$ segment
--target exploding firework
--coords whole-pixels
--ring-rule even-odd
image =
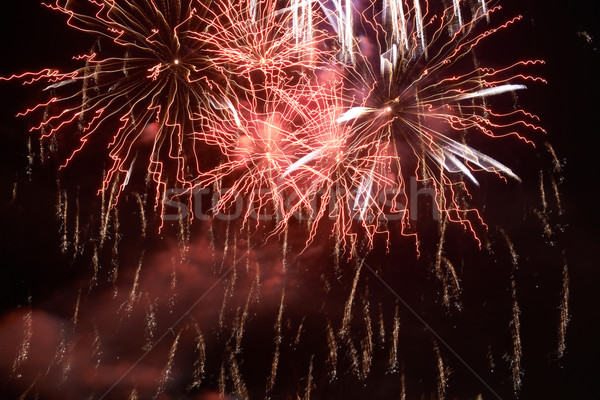
[[[487,228],[478,210],[468,205],[469,186],[478,186],[477,171],[486,171],[517,180],[518,176],[508,167],[468,144],[479,136],[495,139],[514,137],[523,142],[534,144],[529,137],[545,131],[538,125],[538,117],[517,107],[507,112],[495,110],[489,97],[509,94],[526,88],[525,83],[545,83],[542,78],[521,73],[520,69],[543,64],[541,60],[520,61],[501,68],[482,67],[473,54],[476,47],[488,37],[518,21],[520,16],[492,29],[485,24],[499,7],[488,10],[484,2],[473,5],[468,18],[459,2],[436,13],[432,5],[415,2],[410,6],[401,1],[384,1],[382,6],[374,3],[359,12],[352,3],[339,4],[336,10],[323,9],[336,23],[340,51],[338,55],[343,95],[332,111],[337,113],[334,126],[324,124],[333,134],[318,132],[321,138],[330,135],[335,139],[314,141],[323,145],[297,163],[309,165],[313,162],[314,179],[323,182],[317,193],[332,193],[336,203],[334,215],[336,237],[345,244],[348,236],[351,249],[356,242],[356,236],[366,232],[370,248],[377,232],[389,233],[387,226],[390,220],[400,220],[400,233],[414,236],[415,210],[409,208],[407,182],[412,178],[435,191],[435,209],[450,221],[460,223],[477,238],[477,229]],[[311,210],[320,217],[326,214],[322,210]],[[286,173],[301,167],[296,165]],[[354,229],[358,224],[363,230]]]
[[[545,82],[534,73],[541,60],[524,60],[491,67],[475,54],[491,37],[517,23],[521,17],[499,23],[494,20],[501,10],[483,1],[376,1],[255,0],[112,1],[93,0],[48,6],[68,16],[69,26],[100,37],[91,52],[76,58],[84,66],[71,72],[45,70],[11,77],[29,84],[44,83],[50,98],[22,114],[44,114],[33,131],[69,150],[62,167],[66,169],[93,149],[109,160],[99,192],[98,236],[85,226],[79,192],[58,185],[62,251],[73,248],[80,263],[91,268],[91,277],[73,290],[74,309],[55,319],[29,305],[24,312],[5,316],[17,353],[11,365],[0,365],[11,374],[20,393],[52,397],[54,381],[60,380],[70,397],[128,398],[201,396],[206,387],[225,398],[293,397],[335,397],[351,398],[382,382],[386,396],[448,395],[452,347],[407,304],[420,304],[426,318],[473,312],[460,298],[468,287],[469,265],[508,264],[510,272],[500,276],[509,288],[498,295],[511,309],[491,328],[504,332],[508,321],[510,352],[501,344],[486,344],[488,370],[503,369],[512,377],[509,392],[519,392],[523,375],[518,248],[505,229],[486,223],[474,190],[489,177],[519,181],[517,173],[490,148],[531,145],[544,133],[536,116],[520,108],[516,96],[529,86]],[[561,163],[548,145],[556,168],[539,174],[544,209],[535,211],[548,239],[553,236],[548,186],[561,209],[557,182]],[[150,249],[158,239],[150,234],[147,196],[153,197],[164,236],[177,231],[176,250]],[[558,348],[562,357],[568,320],[569,274],[564,260]],[[418,193],[428,194],[435,245],[416,235],[423,219]],[[46,330],[57,352],[36,357],[31,349],[39,344],[35,332]],[[466,233],[485,251],[469,256],[451,232]],[[126,237],[131,219],[139,218],[140,242]],[[414,267],[437,278],[434,284],[411,274]],[[114,206],[127,190],[134,209]],[[486,381],[505,379],[486,371],[479,380],[494,394]],[[423,382],[410,368],[435,370]],[[372,252],[381,237],[385,252]],[[414,242],[424,257],[415,260]],[[93,240],[79,238],[85,231]],[[107,258],[110,270],[101,269]]]
[[[93,10],[74,10],[72,6],[50,6],[68,15],[70,26],[111,39],[110,50],[99,46],[91,53],[80,57],[86,66],[65,74],[51,69],[17,76],[31,83],[45,79],[48,91],[67,91],[77,85],[77,92],[55,97],[25,113],[46,109],[44,120],[36,127],[46,139],[74,130],[79,142],[64,166],[92,140],[102,136],[112,163],[104,177],[103,191],[113,182],[120,182],[115,200],[130,181],[143,144],[151,147],[146,175],[156,183],[155,206],[172,200],[173,188],[181,188],[189,195],[200,190],[216,190],[213,213],[224,212],[241,198],[245,199],[244,224],[251,214],[273,215],[276,232],[286,231],[290,218],[300,216],[309,221],[311,242],[324,219],[333,220],[332,230],[336,243],[353,254],[360,237],[366,234],[369,249],[377,233],[390,234],[390,221],[400,221],[391,229],[415,238],[416,211],[410,209],[408,183],[411,179],[434,190],[435,212],[462,225],[477,238],[486,226],[477,208],[469,205],[469,186],[478,185],[477,171],[487,171],[518,180],[517,175],[508,167],[469,144],[481,135],[505,142],[512,136],[531,144],[531,132],[543,132],[535,116],[519,108],[507,111],[496,110],[490,97],[504,97],[543,79],[521,73],[520,69],[543,63],[539,60],[519,61],[501,68],[481,67],[473,52],[486,38],[520,20],[520,16],[494,28],[486,24],[500,7],[488,10],[485,1],[472,4],[470,8],[458,2],[446,8],[419,2],[386,1],[358,10],[351,2],[335,3],[331,10],[326,2],[291,2],[284,7],[274,1],[228,3],[224,1],[124,4],[108,1],[89,4]]]
[[[59,138],[61,142],[69,142],[73,149],[64,162],[64,168],[81,152],[90,151],[89,147],[104,146],[111,161],[103,183],[103,190],[115,182],[120,182],[119,192],[129,184],[136,163],[148,166],[145,173],[157,184],[156,201],[159,206],[165,188],[184,186],[202,169],[201,159],[208,148],[199,145],[195,135],[207,128],[207,120],[216,113],[214,104],[223,104],[227,78],[216,69],[207,54],[209,45],[198,38],[198,33],[208,29],[194,0],[189,1],[163,2],[146,1],[133,3],[108,1],[94,1],[81,4],[68,3],[63,6],[58,3],[49,7],[68,16],[68,24],[73,28],[98,36],[99,40],[90,53],[75,57],[85,65],[71,72],[62,72],[52,69],[10,77],[24,80],[26,85],[46,81],[45,91],[53,94],[50,100],[27,110],[24,116],[44,109],[44,119],[31,130],[40,132],[42,139]]]

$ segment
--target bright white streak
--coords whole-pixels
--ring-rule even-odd
[[[136,155],[133,159],[127,172],[125,177],[124,182],[122,186],[123,189],[128,185],[133,169],[137,156],[137,153]]]
[[[64,86],[68,84],[76,82],[76,80],[74,79],[70,79],[62,81],[52,84],[43,89],[43,91],[47,91],[48,90],[53,89]]]
[[[486,0],[480,0],[480,2],[482,5],[482,10],[485,15],[487,13],[487,9]],[[489,20],[489,15],[488,17],[488,22]]]
[[[316,150],[304,156],[295,162],[286,169],[282,175],[282,178],[284,178],[302,166],[310,162],[323,152],[327,147],[323,147]]]
[[[455,156],[452,154],[446,154],[445,156],[456,166],[476,185],[479,186],[479,183],[468,168]]]
[[[476,179],[472,174],[471,170],[467,168],[461,160],[460,160],[449,151],[443,151],[448,149],[442,149],[442,157],[434,152],[429,152],[429,155],[439,164],[441,168],[451,173],[455,173],[460,171],[464,173],[475,185],[479,186],[479,183]],[[459,169],[458,171],[450,166],[450,163]]]
[[[301,1],[301,4],[293,4],[293,1],[291,6],[279,9],[273,13],[275,14],[273,15],[279,15],[283,13],[286,13],[300,6],[303,6],[307,4],[312,4],[313,2],[317,2],[322,5],[321,6],[327,13],[331,13],[331,11],[326,8],[322,3],[321,1],[317,0],[293,0],[296,1]]]
[[[305,41],[310,41],[313,37],[312,8],[312,2],[318,2],[325,13],[336,33],[338,33],[335,24],[333,12],[323,5],[322,1],[316,0],[292,0],[289,7],[282,8],[275,11],[275,15],[279,15],[283,13],[292,12],[292,27],[297,43],[301,33]],[[298,16],[300,6],[302,9],[302,16]]]
[[[407,32],[406,27],[406,22],[403,7],[403,0],[396,0],[397,13],[398,15],[397,16],[400,21],[400,39],[401,43],[404,45],[405,51],[409,49]]]
[[[383,77],[387,71],[390,75],[393,71],[393,70],[397,63],[397,57],[398,59],[397,50],[397,45],[394,43],[391,48],[384,53],[380,55],[380,72]]]
[[[459,28],[461,28],[463,24],[462,17],[460,10],[459,0],[453,0],[454,12],[454,13],[458,18],[459,24]]]
[[[382,16],[384,23],[387,19],[387,14],[389,6],[388,4],[387,4],[389,0],[383,0],[382,9]]]
[[[229,109],[233,115],[234,118],[237,126],[240,127],[242,125],[237,112],[228,98],[223,98],[226,103],[226,106],[220,105],[222,104],[217,103],[211,98],[209,96],[209,100],[213,108],[217,109],[215,110],[220,110]]]
[[[251,0],[250,5],[250,12],[252,16],[252,22],[255,23],[256,21],[256,9],[257,3],[256,5],[256,0]]]
[[[485,89],[484,89],[471,93],[464,94],[458,97],[457,100],[461,100],[482,97],[490,96],[512,91],[525,89],[528,88],[524,85],[512,84],[507,84],[499,86]]]
[[[367,113],[373,112],[377,110],[376,109],[365,107],[353,107],[347,111],[342,114],[336,121],[338,124],[352,120],[357,118]]]
[[[419,38],[421,43],[421,47],[424,54],[427,59],[427,53],[427,49],[425,45],[425,38],[423,24],[421,6],[420,8],[419,0],[415,0],[414,2],[415,8],[415,17],[417,28],[417,35]]]
[[[300,30],[298,20],[299,6],[299,2],[298,0],[294,0],[292,1],[293,7],[293,19],[292,17],[293,23],[293,30],[296,42],[296,46],[298,44],[299,40],[299,34]]]
[[[441,138],[447,145],[443,147],[444,150],[452,153],[474,164],[487,171],[501,172],[520,182],[521,180],[511,169],[494,159],[470,147],[446,137]]]
[[[364,220],[364,216],[366,212],[369,198],[373,183],[373,178],[372,176],[373,172],[372,170],[368,177],[363,177],[360,184],[356,194],[354,205],[354,210],[358,209],[359,204],[362,203],[360,210],[360,220]]]
[[[308,16],[307,27],[305,38],[305,40],[309,41],[312,40],[313,36],[313,32],[312,9],[312,1],[306,1],[306,0],[303,2],[305,11],[306,12]]]
[[[346,9],[345,22],[345,35],[346,37],[344,41],[346,46],[346,50],[350,58],[350,62],[354,65],[353,42],[353,34],[352,23],[353,25],[352,16],[352,0],[346,0],[346,4],[345,9]]]

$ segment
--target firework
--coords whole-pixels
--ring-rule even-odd
[[[338,139],[317,148],[313,154],[322,159],[329,147],[336,149],[314,177],[324,176],[321,193],[335,193],[335,230],[337,238],[346,244],[345,237],[350,237],[350,248],[356,241],[356,236],[366,232],[370,248],[377,232],[389,233],[387,227],[389,220],[401,220],[400,233],[414,236],[415,210],[409,207],[407,182],[413,177],[422,185],[435,190],[435,206],[444,218],[461,224],[477,238],[477,230],[486,227],[478,210],[468,206],[469,186],[478,186],[477,171],[495,172],[498,176],[519,180],[518,176],[507,166],[469,145],[470,141],[480,136],[496,139],[513,137],[532,145],[531,134],[544,133],[536,116],[519,108],[508,111],[498,111],[492,106],[490,97],[510,94],[525,89],[527,83],[544,83],[544,79],[520,72],[522,68],[543,64],[541,60],[520,61],[502,68],[488,68],[481,66],[473,54],[476,47],[488,37],[518,21],[518,17],[491,29],[486,23],[500,8],[487,9],[485,2],[473,5],[467,18],[459,2],[436,13],[436,7],[416,1],[409,6],[403,1],[384,1],[382,6],[372,2],[365,10],[356,10],[351,2],[339,3],[335,11],[322,7],[334,22],[339,44],[340,73],[343,88],[340,102],[332,111],[337,114],[334,125],[327,125]],[[353,229],[360,224],[364,230]]]
[[[486,249],[469,259],[480,267],[510,259],[506,298],[509,309],[497,330],[513,343],[503,362],[497,348],[486,342],[490,370],[501,364],[512,378],[511,391],[520,391],[524,349],[518,270],[518,247],[503,228],[488,230],[478,200],[470,197],[488,171],[505,181],[520,179],[508,161],[487,151],[490,147],[531,145],[543,131],[536,116],[518,107],[517,96],[532,84],[545,82],[533,73],[542,60],[522,60],[491,68],[475,54],[497,33],[520,21],[496,22],[500,10],[481,1],[429,2],[425,1],[213,0],[88,1],[49,6],[68,16],[70,27],[100,37],[91,52],[75,59],[83,65],[71,73],[48,70],[11,77],[43,86],[50,98],[22,114],[44,114],[33,131],[70,149],[62,167],[93,150],[109,159],[100,190],[100,234],[85,242],[79,234],[87,230],[80,193],[58,185],[61,251],[72,248],[91,269],[92,278],[76,287],[71,321],[57,322],[30,306],[7,317],[16,354],[7,369],[21,393],[53,394],[55,379],[79,385],[63,385],[77,397],[97,395],[103,398],[193,396],[208,388],[240,398],[282,396],[312,398],[323,388],[340,387],[339,396],[351,397],[344,385],[358,379],[361,391],[371,390],[384,369],[402,398],[437,391],[438,397],[452,396],[449,351],[456,354],[410,305],[439,305],[439,316],[463,309],[461,293],[469,289],[463,248],[446,244],[453,222]],[[131,220],[140,216],[143,244],[156,243],[146,202],[149,181],[154,183],[154,208],[165,221],[178,220],[177,242],[170,251],[145,249],[134,257],[121,251],[128,243],[136,250],[141,242],[126,238]],[[436,243],[426,257],[415,260],[412,242],[422,244],[416,230],[423,217],[415,199],[422,192],[431,197],[430,219],[437,219]],[[545,237],[553,236],[545,185],[552,186],[560,210],[556,172],[539,172],[543,209],[533,211],[543,224]],[[558,352],[563,355],[569,315],[569,273],[564,261]],[[40,331],[50,330],[57,355],[33,357]],[[427,357],[436,376],[419,388],[410,369]],[[126,189],[133,194],[134,208],[113,207]],[[423,291],[410,269],[435,275]],[[371,252],[380,237],[391,258]],[[409,236],[408,253],[394,248]],[[419,344],[424,324],[432,336]],[[112,269],[107,273],[100,268],[107,256]],[[409,354],[412,347],[419,350],[417,363]],[[87,364],[77,371],[74,367],[83,358]],[[303,376],[290,384],[290,376]]]
[[[500,7],[488,9],[485,2],[473,3],[469,9],[458,1],[445,9],[421,2],[383,1],[359,10],[350,2],[323,2],[293,1],[283,6],[275,1],[239,2],[190,0],[185,2],[144,2],[134,5],[108,1],[91,3],[94,13],[56,5],[51,7],[68,15],[70,26],[111,39],[110,50],[98,47],[91,53],[80,57],[86,66],[67,74],[51,70],[19,75],[29,83],[45,79],[48,91],[63,92],[77,86],[75,93],[58,95],[24,114],[43,108],[55,110],[36,127],[45,139],[73,130],[79,141],[65,165],[95,137],[103,137],[111,162],[102,187],[120,181],[119,193],[130,181],[142,146],[151,147],[146,174],[156,183],[155,205],[171,200],[172,189],[180,187],[188,195],[197,191],[214,190],[213,213],[225,213],[242,197],[244,225],[251,215],[271,215],[276,232],[284,231],[292,218],[300,216],[310,222],[309,244],[326,218],[333,221],[332,232],[341,247],[352,251],[365,233],[369,249],[377,233],[390,234],[390,222],[397,221],[399,233],[415,237],[416,210],[409,203],[411,180],[434,191],[434,211],[450,221],[461,224],[476,237],[486,226],[477,208],[469,206],[469,187],[478,186],[478,171],[494,172],[501,177],[520,179],[509,167],[469,144],[480,136],[508,142],[510,136],[531,144],[531,132],[543,132],[535,116],[519,108],[507,111],[493,105],[492,100],[526,88],[526,84],[544,80],[519,70],[543,63],[539,60],[519,61],[502,68],[481,67],[473,52],[486,38],[518,21],[519,17],[491,28],[487,23]]]
[[[156,183],[156,205],[160,204],[165,188],[185,186],[201,167],[199,155],[208,149],[197,144],[194,134],[206,128],[208,118],[216,112],[213,105],[224,103],[225,76],[215,69],[207,56],[208,44],[197,39],[197,32],[206,30],[206,25],[195,1],[157,2],[148,0],[139,2],[90,1],[83,4],[47,5],[52,9],[68,15],[68,24],[75,29],[98,36],[99,40],[90,53],[75,57],[84,66],[71,72],[62,72],[52,69],[10,77],[24,80],[26,84],[46,82],[45,92],[52,93],[51,99],[28,110],[21,115],[31,114],[40,109],[45,110],[43,120],[31,130],[40,132],[42,139],[59,137],[62,142],[77,142],[64,162],[64,168],[81,152],[89,151],[88,147],[104,146],[110,162],[103,184],[103,190],[115,182],[120,182],[119,192],[128,185],[136,164],[146,165],[146,175]]]

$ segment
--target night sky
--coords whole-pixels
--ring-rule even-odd
[[[520,399],[596,398],[600,393],[595,382],[600,354],[597,305],[599,224],[598,151],[594,142],[597,129],[600,58],[600,16],[588,0],[569,5],[556,1],[505,1],[501,2],[508,16],[522,13],[525,20],[496,40],[503,45],[483,48],[481,56],[508,62],[525,58],[543,58],[547,64],[539,71],[549,84],[533,86],[518,98],[526,109],[539,115],[548,137],[536,137],[537,148],[517,145],[513,148],[493,149],[523,180],[523,184],[499,182],[494,176],[485,177],[473,201],[484,204],[493,252],[481,251],[459,231],[451,231],[447,242],[448,254],[460,272],[462,310],[440,304],[441,288],[430,267],[435,251],[435,228],[423,226],[421,257],[416,259],[411,239],[393,238],[389,254],[379,244],[366,260],[402,298],[402,303],[366,268],[358,291],[372,293],[371,311],[375,321],[383,314],[389,336],[395,311],[400,317],[400,351],[405,371],[408,399],[436,394],[436,343],[450,374],[446,398],[469,399],[482,392],[484,400],[495,396],[414,316],[408,305],[505,400],[514,398],[507,357],[511,356],[511,273],[516,279],[520,311],[523,379]],[[214,251],[203,224],[192,225],[189,255],[184,266],[170,266],[179,253],[176,225],[168,225],[162,233],[139,238],[139,218],[134,196],[125,196],[120,215],[119,281],[107,284],[111,269],[111,249],[100,253],[104,267],[95,290],[87,291],[92,271],[90,249],[84,242],[81,254],[61,253],[60,223],[55,205],[61,189],[80,196],[82,240],[93,235],[99,201],[95,191],[101,178],[102,149],[93,149],[62,174],[60,191],[56,179],[59,160],[36,161],[28,172],[27,129],[38,121],[13,115],[43,100],[42,86],[24,87],[15,81],[0,83],[0,130],[3,141],[0,172],[1,230],[0,392],[18,399],[57,351],[54,341],[72,343],[73,368],[67,380],[53,388],[61,374],[53,372],[39,383],[40,399],[79,398],[94,391],[96,399],[112,385],[143,346],[148,307],[116,322],[126,303],[142,252],[144,262],[138,288],[156,308],[155,340],[214,282],[218,286],[191,313],[206,336],[207,376],[201,390],[185,391],[195,359],[189,354],[176,356],[169,388],[159,398],[207,399],[218,386],[220,361],[230,340],[223,337],[252,290],[254,267],[242,270],[226,313],[224,327],[217,328],[224,286],[215,280],[215,259],[225,253],[229,266],[233,256],[224,246],[229,234],[224,225],[214,225]],[[281,363],[273,398],[290,398],[305,391],[309,366],[314,362],[314,398],[399,398],[400,374],[389,369],[389,341],[376,348],[371,374],[361,383],[352,377],[344,343],[339,343],[338,377],[330,384],[326,335],[329,322],[338,327],[354,274],[355,263],[341,263],[342,273],[335,270],[325,234],[305,254],[287,261],[289,275],[281,282],[281,247],[276,240],[251,248],[249,258],[262,272],[260,298],[248,323],[240,366],[250,398],[262,397],[274,350],[273,331],[279,308],[282,284],[286,290]],[[65,17],[42,6],[35,0],[22,0],[3,3],[0,43],[2,57],[0,77],[57,65],[67,70],[76,66],[70,57],[87,52],[96,39],[65,27]],[[564,165],[560,187],[563,215],[552,214],[552,235],[546,237],[535,211],[539,206],[539,170],[548,171],[552,161],[544,144],[547,139]],[[143,398],[151,398],[162,369],[176,333],[172,333],[146,358],[147,363],[105,398],[126,398],[136,384]],[[12,372],[19,328],[28,309],[36,310],[33,337],[48,336],[33,346],[22,378]],[[557,337],[564,259],[568,265],[570,284],[569,323],[564,357],[557,359]],[[78,345],[93,341],[93,330],[115,323],[102,338],[103,362],[93,369]],[[501,226],[519,253],[519,268],[513,272],[500,231]],[[305,334],[297,346],[286,343],[304,319]],[[69,324],[79,300],[81,307],[78,331],[69,334]],[[180,351],[185,354],[192,346],[189,329],[182,333]],[[303,241],[290,230],[290,252],[301,249]],[[94,390],[86,386],[92,369],[96,375]],[[354,323],[360,327],[360,303],[357,299]],[[178,275],[176,292],[171,293],[173,274]],[[149,216],[149,231],[155,229],[156,220]],[[323,280],[333,285],[329,292],[323,291]],[[355,327],[357,345],[363,332]],[[52,332],[68,331],[54,338]]]

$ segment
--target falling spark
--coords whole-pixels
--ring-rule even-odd
[[[372,323],[370,313],[368,297],[369,295],[367,286],[362,301],[363,305],[362,309],[363,313],[363,319],[365,326],[365,337],[361,340],[362,356],[362,378],[366,379],[369,374],[373,360],[373,338]]]
[[[493,373],[495,369],[496,365],[493,352],[492,350],[492,346],[490,345],[488,345],[487,352],[487,358],[489,370]]]
[[[399,338],[400,323],[399,312],[399,305],[396,303],[394,314],[393,323],[390,352],[388,366],[388,372],[397,372],[399,364],[398,358]]]
[[[553,190],[554,190],[554,194],[556,201],[559,214],[562,214],[563,211],[561,203],[561,198],[558,186],[556,179],[555,179],[553,175],[551,179]]]
[[[406,384],[405,367],[403,363],[401,369],[400,383],[401,387],[400,388],[400,399],[398,400],[406,400]]]
[[[28,359],[31,347],[31,342],[33,335],[33,311],[30,307],[23,317],[23,337],[17,349],[17,353],[12,366],[12,373],[16,374],[20,366]],[[31,303],[31,296],[29,299],[29,303]]]
[[[221,365],[220,371],[218,379],[219,396],[222,398],[226,397],[225,396],[226,388],[226,378],[225,363],[224,361]]]
[[[271,364],[271,370],[269,378],[267,384],[266,391],[269,396],[272,393],[275,383],[279,361],[280,353],[280,347],[283,339],[282,336],[282,322],[284,306],[285,293],[285,289],[283,287],[276,322],[274,326],[274,331],[275,335],[274,342],[275,346],[272,363]]]
[[[346,356],[348,357],[350,363],[349,367],[352,374],[358,379],[362,379],[361,364],[359,360],[358,352],[354,344],[353,339],[350,335],[346,335],[345,338],[344,343],[347,347],[347,352]]]
[[[356,270],[351,290],[345,305],[343,318],[341,326],[339,333],[340,337],[345,338],[349,333],[349,327],[352,316],[352,310],[354,299],[356,292],[361,270],[364,262],[364,260],[360,260],[356,262]]]
[[[195,350],[196,358],[194,362],[193,373],[193,382],[189,385],[188,390],[196,389],[201,387],[202,382],[205,376],[206,368],[206,345],[203,334],[198,324],[194,322],[195,338]]]
[[[310,361],[308,373],[306,381],[307,381],[306,386],[304,398],[304,400],[310,400],[311,398],[311,392],[313,385],[313,367],[314,355],[311,355],[311,359]]]
[[[543,227],[545,238],[549,238],[553,236],[553,230],[550,222],[547,216],[541,211],[537,209],[533,209],[533,212],[537,217],[541,223]]]
[[[131,392],[131,393],[128,400],[139,400],[139,395],[137,389],[134,388]]]
[[[439,346],[437,341],[433,340],[433,348],[435,352],[437,360],[438,378],[438,383],[437,387],[438,395],[438,399],[442,400],[446,398],[446,391],[448,384],[448,371],[444,363]]]
[[[544,214],[547,214],[548,206],[548,204],[546,199],[546,195],[544,185],[544,176],[543,171],[540,171],[540,184],[539,188],[540,192],[541,200],[542,205]]]
[[[248,294],[243,311],[239,319],[240,322],[235,330],[236,334],[236,339],[235,352],[237,353],[241,351],[241,345],[246,323],[249,316],[249,311],[250,305],[257,290],[257,282],[258,281],[254,280],[248,292]]]
[[[92,345],[91,358],[94,362],[94,369],[95,369],[94,373],[96,373],[101,363],[102,353],[102,344],[98,327],[95,321],[93,321],[94,341],[93,339]]]
[[[379,304],[379,321],[378,325],[379,329],[378,329],[380,344],[383,347],[385,344],[385,324],[384,320],[383,307],[381,301]]]
[[[125,311],[125,315],[130,315],[133,310],[134,304],[140,296],[139,292],[140,276],[142,268],[143,262],[143,251],[138,263],[138,265],[134,277],[129,294],[128,299],[122,306],[123,310]]]
[[[327,361],[329,373],[329,378],[330,382],[336,379],[337,375],[338,357],[338,346],[336,338],[331,322],[327,318],[327,325],[326,329],[328,349]]]
[[[158,385],[157,393],[155,394],[155,398],[165,391],[169,382],[173,379],[172,377],[174,362],[175,355],[177,350],[180,339],[181,333],[178,333],[172,344],[169,354],[167,362],[161,373],[160,379]]]
[[[75,309],[71,320],[73,328],[74,330],[79,320],[80,305],[82,288],[80,286],[78,293],[75,305]]]
[[[109,279],[114,286],[116,296],[117,288],[116,284],[119,272],[119,246],[121,239],[120,231],[120,226],[119,213],[118,208],[114,207],[112,212],[113,216],[113,232],[114,236],[113,245],[111,251],[111,265],[112,267]],[[140,257],[140,266],[142,261],[143,255],[143,251]]]
[[[60,248],[62,253],[65,254],[68,250],[69,246],[68,235],[68,228],[67,230],[68,222],[68,202],[66,189],[59,192],[59,196],[57,208],[58,214],[60,218],[61,224],[60,228],[61,236],[61,244]]]
[[[73,254],[75,255],[79,254],[82,250],[80,247],[80,208],[79,195],[77,195],[75,201],[75,224],[73,232]],[[79,193],[79,188],[78,191]]]
[[[234,387],[234,394],[239,398],[245,400],[249,399],[248,391],[245,384],[243,380],[240,372],[238,363],[235,357],[235,355],[231,354],[230,359],[229,365],[230,375],[233,379]]]
[[[93,246],[93,250],[91,262],[92,266],[92,271],[88,292],[91,292],[93,288],[97,285],[98,281],[98,276],[100,269],[100,264],[98,252],[98,247],[96,243],[94,243]]]
[[[515,250],[514,245],[507,234],[501,227],[500,232],[505,240],[511,256],[512,266],[510,281],[512,308],[512,319],[510,323],[510,327],[512,336],[513,348],[513,354],[511,358],[511,374],[514,392],[518,393],[521,389],[523,373],[521,366],[522,354],[521,327],[520,322],[520,315],[521,313],[518,301],[517,293],[516,274],[518,267],[518,255]]]
[[[145,351],[151,350],[153,346],[154,336],[157,326],[156,313],[155,304],[150,298],[148,293],[144,293],[146,294],[146,314],[145,337],[145,345],[141,348]]]
[[[565,251],[563,251],[563,261],[562,282],[561,301],[559,309],[560,311],[560,318],[558,336],[558,358],[562,358],[564,356],[566,348],[566,342],[567,330],[570,318],[569,313],[569,297],[570,293],[569,272]]]
[[[510,325],[512,334],[513,346],[513,355],[511,359],[511,364],[513,387],[514,392],[517,393],[521,390],[523,372],[521,368],[522,350],[520,316],[520,310],[517,298],[517,293],[515,277],[511,276],[511,283],[512,311],[513,317]]]
[[[545,145],[548,150],[552,156],[553,161],[554,171],[559,174],[561,174],[563,166],[556,153],[553,147],[550,143],[546,142],[545,141]]]
[[[135,196],[138,203],[139,207],[141,226],[141,237],[144,238],[146,237],[146,232],[148,223],[146,218],[145,211],[145,207],[144,200],[142,200],[142,198],[139,193],[136,193]]]

